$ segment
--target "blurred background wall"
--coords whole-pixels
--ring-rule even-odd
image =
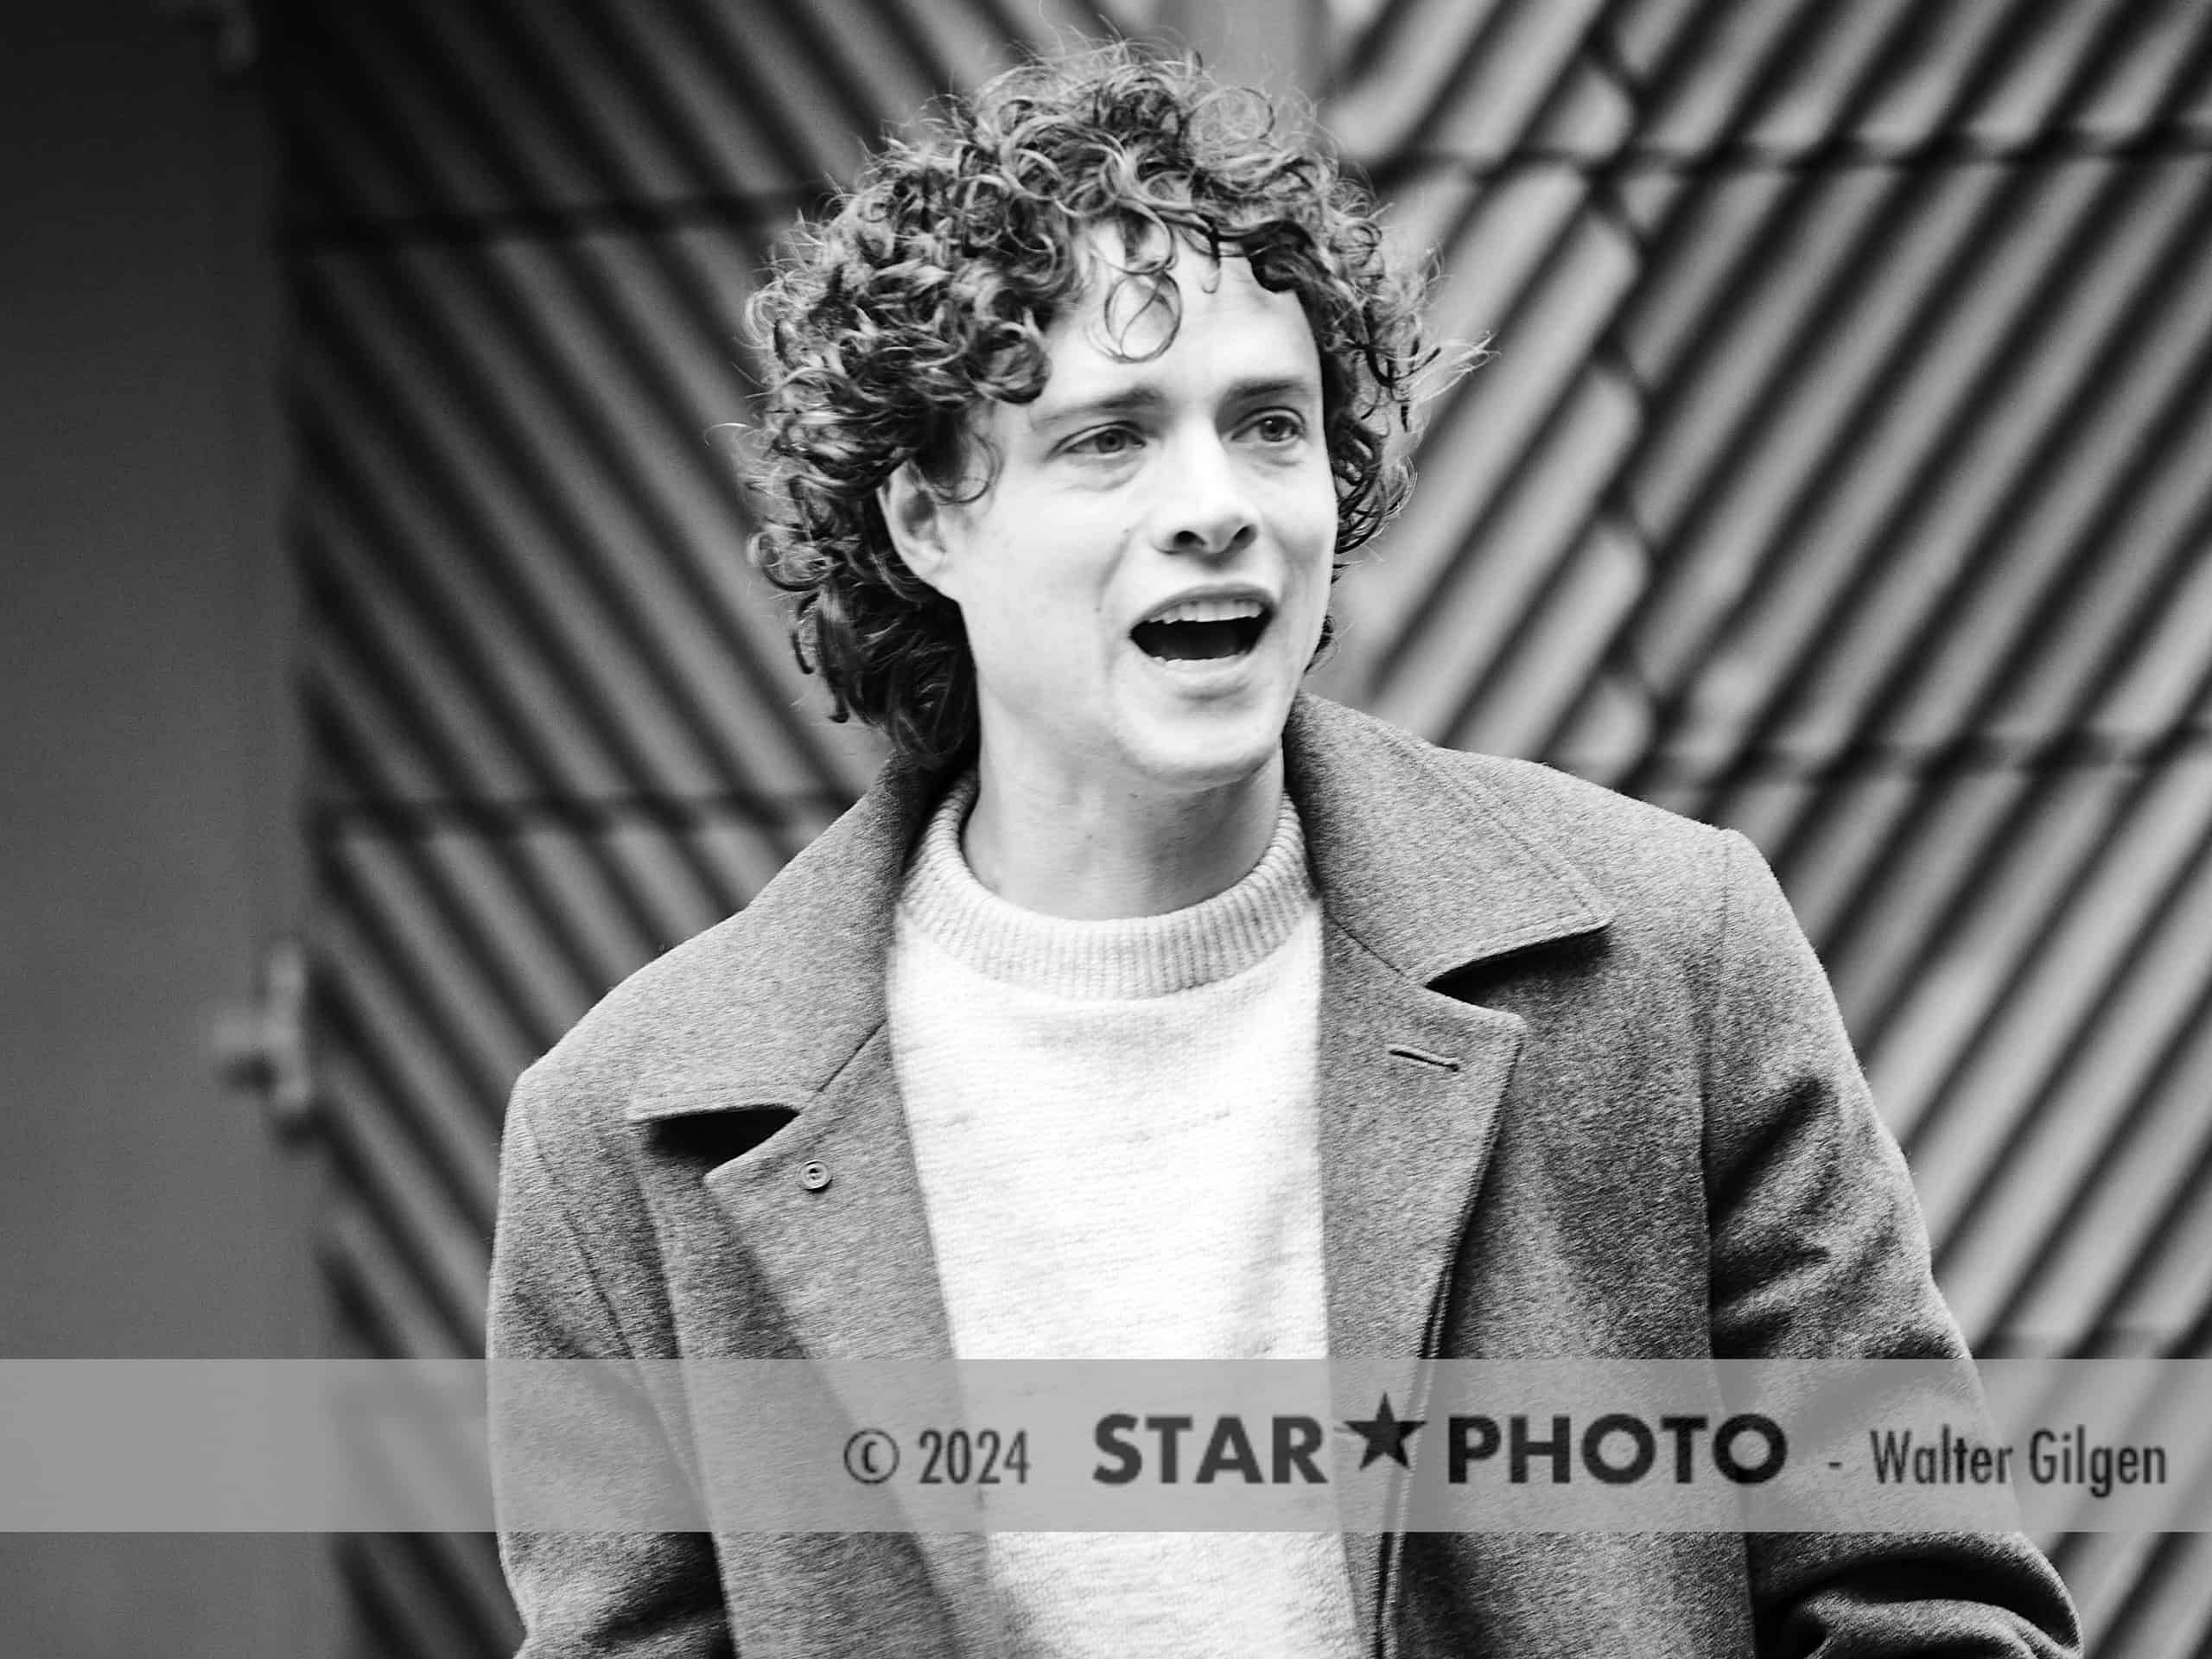
[[[308,1247],[318,1172],[283,1155],[253,1102],[219,1080],[215,1039],[254,1009],[259,963],[296,924],[304,859],[296,819],[299,723],[287,677],[294,607],[278,528],[285,441],[276,388],[281,297],[271,233],[272,156],[257,93],[217,73],[207,42],[143,0],[10,0],[0,29],[0,197],[6,230],[0,322],[0,1355],[11,1358],[291,1357],[321,1352],[329,1324]],[[336,1651],[338,1601],[327,1546],[317,1537],[0,1535],[0,1652],[13,1659],[118,1659],[149,1653],[276,1659]],[[37,1423],[7,1421],[0,1435],[36,1436]]]
[[[745,512],[715,426],[744,417],[752,385],[734,320],[777,231],[922,100],[1034,48],[1112,29],[1195,41],[1229,76],[1303,88],[1388,200],[1405,245],[1440,251],[1437,326],[1499,353],[1435,411],[1414,506],[1340,592],[1343,646],[1319,683],[1444,742],[1534,756],[1751,835],[1775,863],[1828,965],[1883,1107],[1914,1163],[1948,1292],[1983,1353],[2204,1354],[2212,1344],[2212,9],[2198,0],[289,0],[261,11],[199,6],[273,117],[289,479],[284,550],[296,593],[307,927],[315,1015],[315,1132],[328,1198],[284,1250],[314,1257],[346,1349],[458,1356],[479,1344],[499,1117],[512,1077],[623,972],[740,905],[866,784],[875,747],[825,721],[741,553]],[[144,155],[71,181],[108,239],[65,241],[15,288],[95,328],[112,395],[129,360],[81,274],[129,270],[189,162],[160,105],[85,69],[88,91],[40,104],[53,130],[135,133]],[[514,1628],[483,1539],[346,1539],[346,1617],[366,1653],[499,1652]],[[2212,1643],[2212,1556],[2196,1538],[2054,1540],[2101,1654],[2196,1654]],[[122,438],[95,474],[115,486],[39,550],[38,583],[107,584],[73,550],[180,549],[180,506]],[[209,532],[178,575],[146,577],[176,629],[227,560],[268,555],[266,515]],[[33,776],[92,766],[124,791],[181,752],[150,728],[35,757]],[[262,346],[209,345],[195,372],[168,335],[149,346],[175,397],[207,398]],[[21,667],[26,701],[97,676],[49,630]],[[261,938],[235,876],[220,974],[242,995]],[[186,818],[171,811],[82,868],[140,866]],[[253,624],[238,660],[265,661],[270,629]],[[81,1022],[41,1052],[76,1054]]]

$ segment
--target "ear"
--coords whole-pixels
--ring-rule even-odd
[[[913,463],[901,466],[878,490],[878,503],[894,550],[911,574],[950,599],[950,550],[946,534],[947,508],[924,484]]]

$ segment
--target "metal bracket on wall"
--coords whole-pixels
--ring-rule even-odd
[[[299,941],[287,937],[272,944],[263,961],[255,1004],[226,1009],[215,1017],[213,1041],[218,1072],[228,1086],[260,1094],[271,1127],[284,1141],[300,1141],[317,1128],[317,1107],[309,1061],[308,1021],[310,986],[308,955]]]

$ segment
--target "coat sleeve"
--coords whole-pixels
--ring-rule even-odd
[[[726,1659],[734,1655],[711,1538],[702,1532],[529,1531],[515,1529],[503,1516],[499,1545],[502,1564],[526,1632],[518,1659]],[[588,1151],[580,1148],[574,1169],[539,1120],[543,1084],[535,1072],[518,1084],[505,1122],[489,1306],[486,1351],[492,1361],[663,1359],[632,1334],[656,1322],[624,1311],[619,1282],[611,1294],[578,1215],[606,1205],[578,1205],[566,1185],[595,1166]],[[601,1445],[572,1448],[582,1480],[620,1465],[664,1490],[687,1478],[650,1411],[623,1414]],[[562,1471],[539,1461],[531,1478],[561,1481]]]
[[[1965,1344],[1933,1281],[1925,1229],[1899,1147],[1878,1117],[1825,976],[1773,876],[1750,842],[1726,835],[1725,896],[1706,1034],[1706,1159],[1711,1241],[1713,1351],[1722,1358],[1958,1357]],[[2075,1610],[2056,1573],[2031,1541],[2017,1534],[1755,1534],[1746,1539],[1760,1652],[1795,1655],[2071,1655],[2080,1650]]]

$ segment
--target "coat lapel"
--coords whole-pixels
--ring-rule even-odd
[[[1325,933],[1318,1095],[1332,1357],[1416,1357],[1430,1351],[1431,1320],[1443,1274],[1454,1252],[1495,1132],[1502,1095],[1521,1046],[1523,1023],[1513,1015],[1452,1001],[1397,975],[1333,925]]]
[[[1517,830],[1504,807],[1400,734],[1333,706],[1304,699],[1286,737],[1287,772],[1325,909],[1317,1098],[1330,1355],[1358,1366],[1340,1369],[1339,1419],[1372,1416],[1386,1392],[1398,1416],[1421,1416],[1448,1280],[1483,1179],[1525,1027],[1517,1016],[1455,1000],[1428,988],[1433,981],[1478,960],[1603,927],[1607,912],[1579,874]],[[1340,1461],[1347,1483],[1345,1557],[1369,1649],[1389,1621],[1385,1554],[1405,1494],[1389,1471],[1381,1483]]]
[[[1517,1017],[1459,1001],[1429,988],[1436,980],[1480,960],[1600,929],[1610,916],[1581,875],[1520,828],[1512,812],[1463,765],[1449,765],[1405,734],[1337,706],[1302,697],[1286,735],[1286,771],[1327,915],[1320,1014],[1318,1110],[1332,1357],[1413,1358],[1433,1353],[1436,1309],[1484,1169],[1523,1030]]]
[[[912,1145],[893,1077],[887,1033],[880,1027],[831,1081],[805,1102],[791,1125],[754,1150],[711,1171],[705,1184],[734,1224],[810,1357],[947,1361],[953,1354]]]
[[[1325,930],[1318,1092],[1325,1285],[1331,1358],[1361,1363],[1337,1367],[1336,1421],[1372,1417],[1385,1397],[1399,1417],[1423,1417],[1427,1381],[1421,1361],[1436,1349],[1432,1327],[1495,1134],[1503,1095],[1522,1043],[1522,1022],[1512,1015],[1455,1003],[1397,975],[1338,926]],[[1346,1564],[1370,1651],[1382,1614],[1384,1538],[1395,1530],[1405,1493],[1393,1465],[1366,1471],[1340,1458]]]
[[[880,1026],[850,1060],[808,1103],[786,1132],[708,1174],[706,1185],[732,1218],[809,1357],[946,1361],[953,1357],[948,1322],[909,1135],[893,1075],[887,1032]],[[1001,1635],[985,1618],[990,1603],[982,1534],[916,1529],[911,1535],[956,1626],[957,1652],[984,1656],[1000,1650]],[[938,1400],[910,1402],[920,1422],[955,1423],[964,1416],[948,1369],[934,1366],[912,1373],[945,1388]],[[849,1421],[865,1421],[873,1414],[849,1401]]]
[[[803,852],[741,913],[708,938],[721,947],[704,966],[716,986],[634,1089],[626,1114],[635,1122],[714,1112],[774,1112],[791,1122],[705,1177],[707,1188],[732,1220],[806,1353],[815,1358],[950,1359],[950,1338],[910,1138],[896,1089],[886,1020],[884,976],[905,857],[934,793],[930,778],[894,764],[858,804]]]
[[[910,846],[935,795],[937,779],[893,764],[858,805],[814,842],[730,923],[718,973],[722,995],[634,1092],[626,1116],[639,1122],[713,1112],[771,1112],[791,1120],[749,1151],[712,1169],[703,1178],[808,1358],[950,1361],[950,1330],[910,1135],[895,1083],[884,1003],[884,977],[899,881]],[[1001,1649],[1001,1633],[990,1624],[982,1535],[917,1530],[910,1534],[956,1627],[957,1652],[988,1656]],[[959,1421],[957,1400],[916,1404],[924,1421]]]

